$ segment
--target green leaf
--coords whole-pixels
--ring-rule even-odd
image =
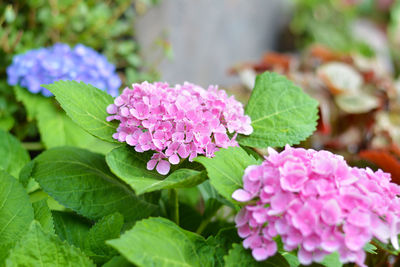
[[[207,244],[204,238],[191,232],[185,231],[169,220],[162,218],[151,218],[137,222],[135,226],[124,234],[118,239],[108,241],[106,242],[116,249],[126,258],[131,262],[139,266],[213,266],[213,251]]]
[[[31,179],[31,175],[34,165],[34,161],[30,161],[20,170],[19,175],[19,181],[25,188],[28,186],[29,182]]]
[[[227,199],[233,202],[231,195],[237,189],[242,187],[243,183],[242,179],[245,169],[250,165],[260,164],[253,156],[249,155],[240,147],[231,147],[226,149],[222,149],[216,152],[214,158],[198,157],[194,160],[204,165],[207,171],[211,183],[220,194]]]
[[[393,255],[399,255],[400,251],[400,250],[396,250],[393,246],[391,242],[387,243],[384,243],[379,240],[375,238],[374,237],[373,241],[376,246],[381,249]]]
[[[0,170],[0,238],[0,266],[7,256],[8,252],[15,244],[28,230],[31,222],[34,218],[34,212],[29,200],[29,198],[23,186],[13,177],[2,170]]]
[[[85,249],[86,254],[90,256],[96,263],[103,263],[110,259],[118,254],[114,249],[109,246],[105,244],[105,241],[119,237],[120,235],[124,220],[122,215],[118,213],[114,213],[103,218],[93,226],[90,230],[86,239],[85,245]]]
[[[160,175],[155,171],[151,171],[147,170],[146,165],[149,158],[149,154],[137,153],[130,147],[126,146],[122,146],[115,149],[106,155],[106,161],[112,172],[122,180],[133,188],[137,194],[141,194],[162,189],[175,188],[181,188],[192,187],[202,182],[207,178],[204,172],[188,169],[179,169],[164,179],[165,176]]]
[[[207,205],[208,201],[211,205],[215,206],[216,205],[211,202],[215,202],[213,201],[216,200],[222,204],[225,205],[229,206],[233,208],[235,207],[233,204],[220,195],[214,187],[210,184],[210,180],[206,180],[206,181],[196,187],[199,189],[199,190],[203,199],[206,204],[206,211],[207,209]]]
[[[54,235],[43,231],[38,222],[34,221],[31,225],[29,231],[10,253],[10,255],[6,262],[6,267],[21,266],[44,266],[42,267],[51,266],[69,266],[73,267],[80,266],[95,266],[80,250],[63,242]]]
[[[250,99],[246,108],[246,112],[251,118],[254,131],[250,136],[238,136],[238,142],[242,145],[264,148],[270,146],[280,146],[296,144],[310,136],[316,128],[317,122],[318,102],[310,97],[285,77],[274,73],[266,72],[257,76],[255,86]]]
[[[364,247],[363,249],[368,253],[373,254],[378,254],[377,251],[377,247],[374,245],[370,243],[367,243]]]
[[[15,91],[18,99],[23,102],[28,114],[28,119],[32,120],[37,119],[39,131],[41,136],[41,140],[47,148],[70,145],[88,149],[94,152],[105,153],[110,151],[113,147],[113,145],[107,142],[103,142],[89,134],[70,119],[56,104],[53,98],[46,98],[40,95],[30,93],[23,88],[15,87]]]
[[[123,257],[121,256],[115,256],[109,261],[105,263],[102,267],[128,267],[135,266],[132,264]]]
[[[108,142],[104,142],[87,133],[75,123],[61,110],[57,110],[53,104],[49,103],[47,107],[43,106],[37,115],[38,125],[42,141],[47,148],[70,145],[88,149],[94,152],[105,153],[109,152],[114,146]]]
[[[106,110],[107,106],[113,103],[113,98],[107,93],[88,84],[81,82],[79,83],[75,81],[59,81],[52,84],[44,85],[44,87],[51,91],[71,119],[89,133],[105,141],[112,142],[118,142],[111,136],[115,133],[118,124],[115,122],[107,122],[105,117],[109,116]]]
[[[49,232],[54,233],[54,224],[52,214],[47,204],[47,199],[42,199],[42,200],[32,203],[32,204],[34,211],[34,217],[36,221],[37,221],[41,224],[42,228],[45,232]]]
[[[241,244],[233,244],[233,248],[230,250],[228,255],[224,257],[225,263],[225,267],[245,266],[248,267],[290,267],[290,266],[283,256],[278,253],[264,261],[258,263],[252,256],[250,250],[245,250]]]
[[[35,119],[42,108],[46,109],[52,101],[50,98],[47,98],[39,94],[33,94],[31,93],[26,89],[19,86],[14,86],[14,90],[17,100],[18,100],[23,103],[27,113],[28,120],[33,120]]]
[[[0,129],[7,131],[11,130],[15,123],[15,119],[10,115],[8,115],[2,114],[4,115],[0,115]]]
[[[300,263],[296,255],[293,254],[289,252],[283,251],[285,252],[280,252],[281,254],[286,260],[289,264],[290,267],[296,267],[300,266]]]
[[[207,243],[211,246],[213,247],[214,255],[215,260],[216,262],[215,266],[224,266],[224,256],[228,254],[229,250],[232,248],[232,244],[235,243],[241,242],[241,240],[237,234],[237,229],[234,227],[229,227],[231,228],[227,228],[221,229],[215,237],[212,236],[207,239]]]
[[[54,220],[54,224],[55,232],[62,241],[66,241],[70,244],[83,250],[85,246],[85,244],[91,225],[88,221],[81,217],[71,212],[67,212],[53,211],[52,213]]]
[[[288,251],[284,250],[284,246],[280,236],[278,236],[274,238],[274,239],[277,244],[278,248],[278,253],[280,253],[286,260],[289,263],[290,267],[297,267],[301,265],[298,259],[296,251]]]
[[[320,263],[325,267],[342,267],[343,265],[340,260],[338,252],[334,252],[324,257],[323,261]]]
[[[109,170],[105,162],[104,156],[78,148],[68,147],[52,148],[44,152],[35,159],[35,165],[31,175],[38,181],[44,191],[60,203],[65,206],[88,218],[95,220],[118,211],[123,215],[127,222],[132,222],[147,217],[155,210],[156,206],[140,199],[124,184],[120,182]]]
[[[25,188],[29,195],[30,194],[36,191],[41,188],[40,187],[39,184],[31,177],[31,173],[33,169],[34,165],[34,161],[30,161],[22,168],[19,174],[19,181]]]
[[[24,165],[30,161],[30,157],[26,150],[22,146],[20,142],[12,135],[0,129],[0,169],[3,169],[14,177],[18,177],[20,171],[24,166]]]

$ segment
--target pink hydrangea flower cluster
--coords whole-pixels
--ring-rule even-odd
[[[178,164],[181,159],[187,158],[191,161],[198,155],[204,155],[208,157],[213,157],[218,148],[224,148],[238,145],[235,139],[238,133],[249,135],[253,130],[250,117],[244,114],[243,105],[232,96],[228,97],[225,91],[219,89],[215,86],[211,86],[206,90],[196,85],[188,83],[171,87],[166,83],[157,82],[152,84],[147,82],[139,84],[133,84],[133,89],[125,88],[122,94],[115,99],[114,104],[107,106],[107,112],[112,115],[107,118],[108,121],[115,120],[121,121],[113,137],[121,142],[125,142],[139,152],[151,150],[156,151],[147,164],[149,171],[155,168],[159,173],[165,175],[170,171],[170,164]]]
[[[269,155],[263,163],[258,166],[254,165],[247,168],[243,177],[244,188],[236,190],[232,196],[235,200],[242,202],[249,202],[237,215],[235,220],[239,236],[244,238],[243,246],[252,250],[253,257],[260,262],[277,253],[277,246],[274,237],[280,236],[286,251],[298,250],[298,260],[305,265],[322,261],[327,254],[338,251],[342,263],[354,262],[363,267],[366,254],[362,248],[374,237],[386,244],[389,239],[395,249],[399,249],[398,238],[400,231],[400,186],[390,182],[390,174],[385,173],[380,170],[375,172],[368,168],[364,169],[349,167],[342,157],[326,151],[308,150],[286,146],[285,150],[279,153],[269,148]]]

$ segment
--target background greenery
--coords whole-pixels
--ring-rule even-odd
[[[143,13],[159,0],[118,0],[112,1],[90,0],[86,1],[80,0],[24,0],[20,1],[0,1],[0,129],[11,130],[21,140],[37,139],[38,131],[34,122],[26,118],[26,112],[16,100],[14,94],[14,90],[7,84],[6,69],[11,63],[14,55],[30,50],[60,42],[66,43],[72,46],[79,43],[89,46],[106,55],[109,61],[116,65],[119,74],[124,84],[146,80],[152,81],[158,77],[154,67],[144,63],[139,55],[139,47],[134,38],[135,34],[134,27],[135,19],[138,13]]]

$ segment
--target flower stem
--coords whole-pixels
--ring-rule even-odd
[[[171,214],[171,218],[178,226],[179,224],[179,204],[178,193],[176,189],[169,189],[169,203],[172,211]]]
[[[208,218],[204,220],[202,220],[201,224],[199,226],[196,231],[196,233],[200,235],[207,226],[209,223],[211,219],[211,217]]]
[[[24,148],[30,151],[34,151],[43,150],[44,148],[43,144],[39,142],[23,142],[22,145]]]

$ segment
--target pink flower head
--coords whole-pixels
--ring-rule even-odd
[[[253,130],[250,117],[244,114],[243,105],[232,96],[228,97],[225,91],[219,89],[215,86],[211,86],[206,90],[196,85],[188,83],[171,87],[166,83],[157,82],[152,84],[147,82],[139,84],[134,84],[132,89],[127,88],[107,108],[107,112],[112,116],[107,117],[107,121],[116,120],[121,121],[113,137],[121,142],[125,142],[139,152],[151,150],[156,152],[146,166],[150,170],[155,168],[159,173],[164,175],[169,172],[170,164],[177,164],[183,159],[187,158],[191,161],[198,155],[203,155],[207,157],[213,157],[215,152],[220,148],[225,148],[231,146],[237,146],[236,138],[237,134],[250,135]]]
[[[298,257],[300,262],[305,265],[315,262],[321,262],[325,256],[335,251],[339,253],[342,263],[355,262],[360,266],[364,266],[365,253],[363,247],[374,238],[386,243],[390,241],[395,249],[399,249],[398,238],[400,231],[400,186],[390,182],[390,175],[381,171],[374,172],[370,169],[350,168],[341,156],[335,155],[327,151],[308,150],[286,146],[280,154],[269,148],[269,155],[261,165],[249,166],[245,171],[243,178],[244,187],[233,192],[232,198],[240,202],[252,202],[241,209],[235,219],[236,225],[240,237],[244,238],[243,246],[252,250],[253,257],[259,261],[266,259],[277,251],[273,238],[280,234],[285,250],[298,250]]]

